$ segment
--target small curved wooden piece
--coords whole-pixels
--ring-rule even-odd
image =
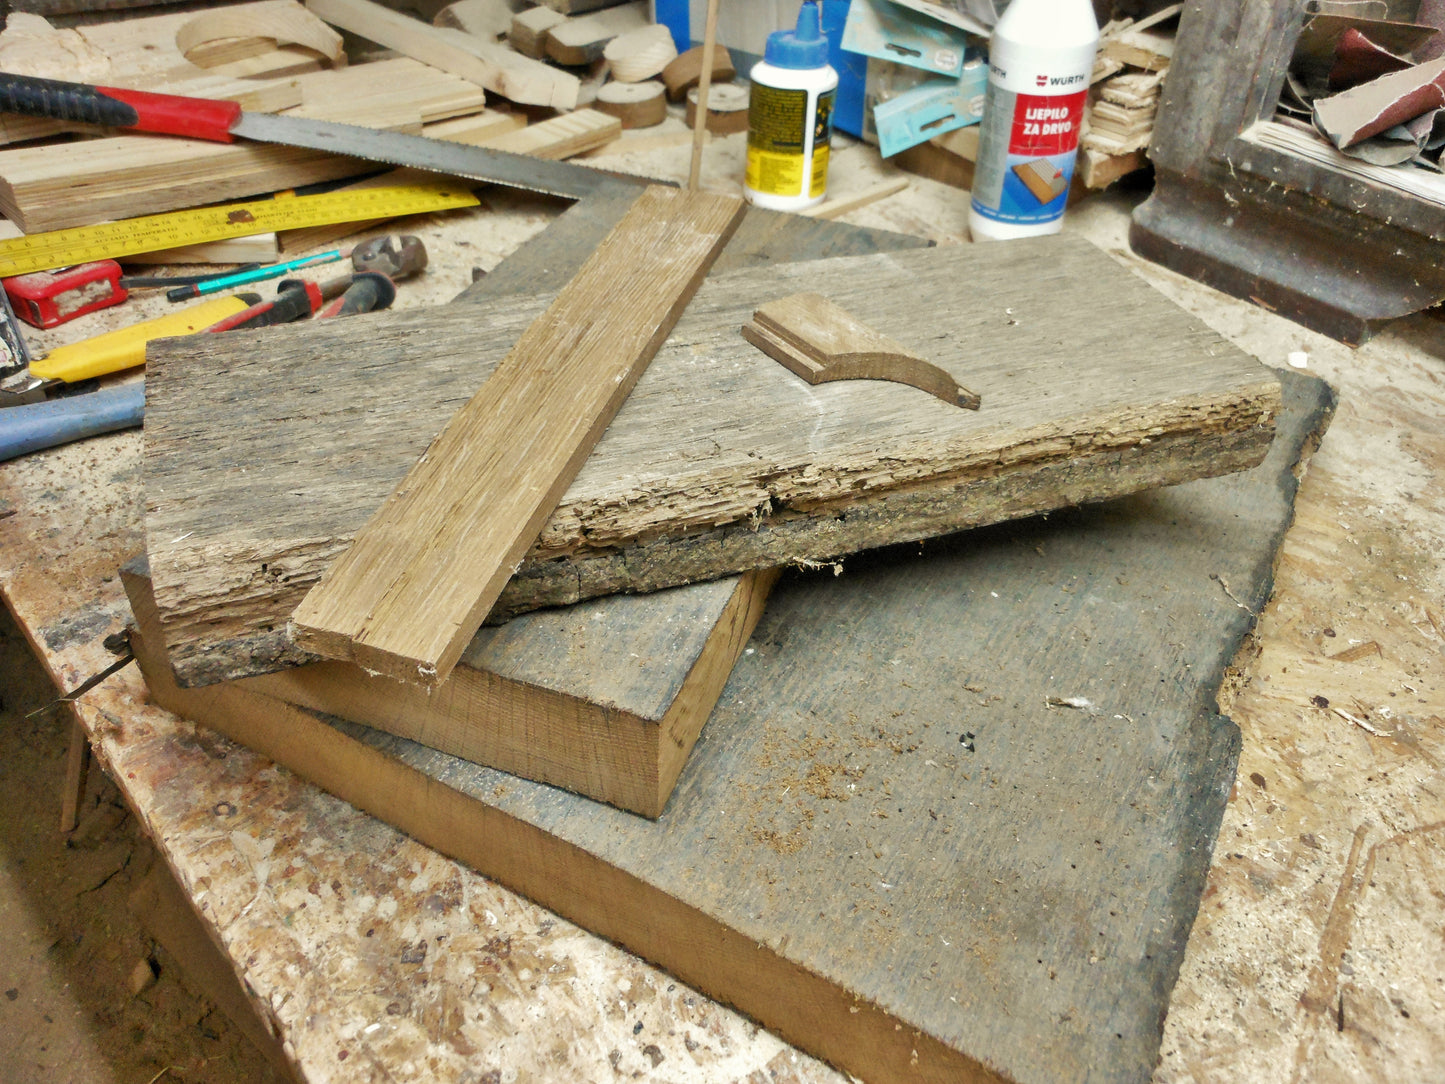
[[[843,379],[881,379],[907,384],[927,392],[948,403],[973,410],[981,408],[981,397],[958,384],[949,373],[859,321],[818,293],[799,293],[766,304],[754,311],[753,320],[742,326],[742,337],[813,385]]]
[[[181,26],[176,35],[176,47],[193,62],[205,67],[255,53],[256,49],[293,45],[312,50],[338,68],[347,63],[341,35],[301,4],[291,0],[272,0],[266,4],[249,4],[242,7],[204,11]],[[254,49],[244,45],[249,40],[258,41]]]

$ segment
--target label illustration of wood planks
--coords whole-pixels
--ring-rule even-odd
[[[646,190],[550,306],[525,332],[472,399],[457,414],[292,616],[292,637],[299,647],[330,657],[350,659],[369,669],[428,687],[444,680],[621,404],[673,327],[715,258],[742,219],[741,199],[654,187]]]

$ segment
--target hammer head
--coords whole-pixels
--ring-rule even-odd
[[[423,242],[418,237],[411,235],[388,235],[366,241],[354,247],[351,257],[355,272],[378,272],[393,280],[404,279],[420,272],[427,266],[428,258]]]

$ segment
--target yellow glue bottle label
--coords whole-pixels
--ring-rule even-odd
[[[770,196],[816,198],[825,193],[835,91],[831,90],[816,97],[810,110],[810,90],[769,86],[754,81],[751,92],[745,185],[749,190]]]
[[[749,129],[743,194],[754,205],[777,211],[800,211],[821,201],[825,196],[833,111],[839,75],[828,63],[828,40],[821,30],[820,4],[814,0],[806,0],[800,5],[796,29],[775,31],[768,36],[764,57],[749,71],[750,92]]]
[[[755,191],[778,196],[795,196],[803,193],[805,151],[807,139],[808,91],[754,84],[750,96],[746,185]]]
[[[833,106],[836,92],[831,90],[819,96],[813,123],[812,162],[809,197],[820,197],[825,195],[831,140]]]

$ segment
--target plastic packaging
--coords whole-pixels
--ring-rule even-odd
[[[774,210],[794,211],[819,203],[825,196],[834,102],[839,79],[827,60],[828,43],[820,28],[820,12],[815,0],[803,2],[794,31],[775,31],[768,37],[763,59],[752,68],[745,186],[745,197],[755,205]]]
[[[974,240],[998,240],[1059,232],[1071,182],[1085,104],[1098,41],[1098,28],[1091,0],[1012,0],[993,32],[989,51],[990,73],[969,215],[970,229]]]

